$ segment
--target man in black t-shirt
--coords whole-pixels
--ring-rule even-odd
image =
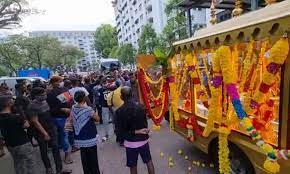
[[[52,174],[53,172],[50,161],[48,157],[48,144],[51,146],[55,164],[57,174],[71,173],[71,171],[64,171],[63,169],[62,162],[58,145],[57,138],[57,131],[52,118],[50,114],[50,110],[49,106],[46,101],[47,97],[46,90],[40,87],[35,87],[37,88],[33,88],[31,93],[35,99],[34,99],[28,107],[27,111],[28,115],[30,118],[34,127],[35,127],[35,133],[39,146],[42,160],[46,169],[46,173],[48,174]]]
[[[149,145],[149,132],[145,108],[140,104],[134,101],[131,88],[126,86],[121,89],[121,97],[124,103],[116,112],[116,126],[120,132],[124,139],[124,145],[126,149],[127,165],[130,169],[131,174],[138,174],[137,169],[138,158],[139,153],[143,161],[147,166],[149,174],[155,174],[154,166],[152,160]]]
[[[8,149],[12,156],[14,161],[14,166],[16,174],[36,174],[35,169],[36,163],[35,165],[35,160],[33,154],[33,146],[29,143],[29,139],[24,129],[29,127],[28,121],[23,119],[19,114],[12,114],[12,108],[14,104],[12,96],[2,95],[0,98],[0,129],[3,136]]]
[[[71,158],[70,147],[68,136],[68,132],[65,131],[64,128],[66,120],[70,113],[70,110],[69,101],[63,100],[63,97],[66,92],[68,93],[68,89],[63,86],[63,81],[62,77],[58,76],[53,76],[50,80],[50,84],[52,85],[52,89],[48,92],[47,98],[47,102],[50,108],[50,113],[54,120],[54,122],[57,128],[58,135],[60,142],[60,143],[65,154],[65,156],[64,163],[69,164],[73,162]]]

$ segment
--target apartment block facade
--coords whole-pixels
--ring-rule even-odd
[[[164,11],[168,0],[116,0],[112,2],[115,10],[115,17],[116,25],[118,36],[118,40],[120,44],[126,43],[130,43],[136,48],[138,48],[138,40],[141,34],[142,30],[142,26],[150,23],[157,33],[161,33],[165,25],[167,20],[166,15]]]

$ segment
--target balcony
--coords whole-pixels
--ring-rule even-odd
[[[139,22],[139,18],[137,18],[134,23],[137,25]]]
[[[133,0],[132,5],[136,5],[137,1],[138,0]]]
[[[129,22],[129,18],[127,18],[124,24],[126,26]]]
[[[148,22],[152,24],[154,21],[153,17],[149,17],[148,20]]]
[[[147,12],[150,13],[152,12],[152,5],[150,4],[149,3],[146,7]]]
[[[120,17],[120,15],[118,13],[115,19],[117,21]]]

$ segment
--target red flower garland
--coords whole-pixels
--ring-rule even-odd
[[[148,111],[151,118],[156,125],[160,125],[160,124],[163,119],[165,114],[168,110],[168,81],[162,82],[166,84],[161,85],[164,87],[160,91],[164,93],[163,102],[162,100],[163,105],[162,109],[158,115],[159,116],[155,116],[153,111],[150,105],[150,101],[149,97],[148,90],[150,90],[149,85],[146,81],[145,78],[145,73],[143,69],[139,69],[138,76],[137,74],[140,87],[141,94],[143,99],[143,102]],[[158,104],[161,102],[159,101],[154,101],[154,105]]]

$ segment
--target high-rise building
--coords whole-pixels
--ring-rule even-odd
[[[76,62],[76,66],[79,70],[84,71],[90,70],[95,68],[95,67],[98,63],[100,58],[99,57],[95,49],[94,44],[94,31],[34,31],[29,33],[30,38],[31,37],[37,37],[46,36],[53,37],[57,39],[64,45],[71,45],[76,47],[85,52],[85,57],[84,57]]]
[[[140,36],[142,30],[142,26],[150,23],[157,33],[161,33],[167,21],[166,15],[164,11],[168,0],[113,0],[113,6],[115,10],[116,27],[118,35],[118,40],[120,44],[125,43],[130,43],[136,48],[138,48],[138,40]]]

